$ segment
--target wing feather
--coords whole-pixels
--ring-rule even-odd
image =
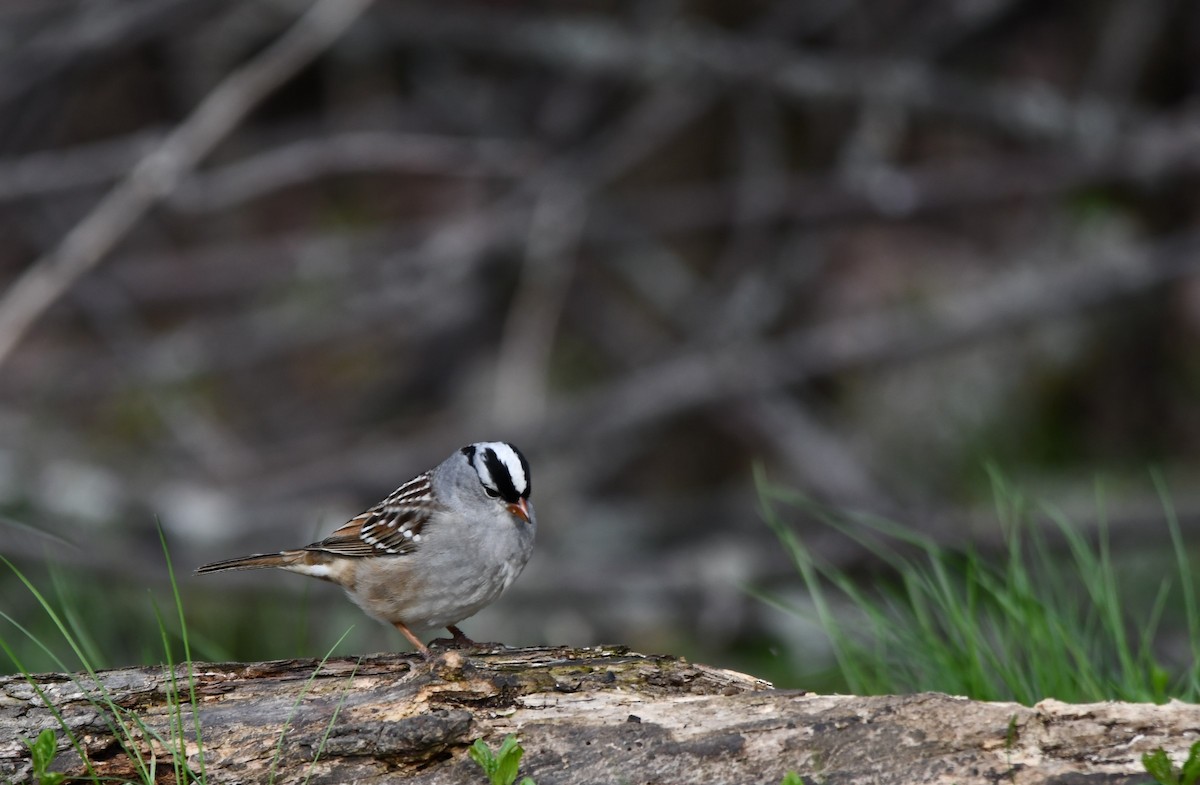
[[[429,519],[439,508],[432,495],[430,473],[424,473],[402,485],[380,503],[351,519],[325,539],[307,546],[305,550],[327,552],[343,556],[358,557],[407,554],[417,549]]]

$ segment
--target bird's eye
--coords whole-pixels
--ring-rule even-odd
[[[486,494],[492,498],[498,498],[500,494],[498,490],[492,488],[487,486],[483,486]]]

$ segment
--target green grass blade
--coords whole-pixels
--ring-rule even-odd
[[[194,669],[187,624],[177,580],[161,523],[157,527],[167,569],[179,623],[179,631],[187,669],[189,688],[189,700],[192,712],[193,726],[196,739],[199,771],[201,781],[207,781],[203,740],[202,725],[196,688]],[[168,649],[169,657],[169,647],[164,640],[164,647]],[[172,668],[172,683],[174,680],[174,672]],[[160,616],[160,630],[162,629]]]
[[[308,768],[304,781],[305,785],[309,782],[315,771],[316,766],[323,752],[324,747],[335,725],[342,708],[350,694],[349,689],[358,670],[361,665],[362,657],[360,656],[347,679],[340,698],[327,725],[315,752],[313,759]]]
[[[4,637],[0,637],[0,646],[41,701],[54,718],[75,752],[80,758],[89,776],[93,783],[98,783],[99,779],[85,750],[66,722],[56,706],[49,699],[39,684],[24,666],[16,653]],[[0,611],[0,616],[16,626],[28,635],[26,631],[6,614]]]
[[[277,771],[278,764],[282,756],[283,743],[292,721],[300,706],[318,675],[328,660],[336,649],[355,627],[350,626],[329,649],[306,681],[292,706],[280,732],[270,768],[268,782],[273,785]]]
[[[90,703],[100,711],[113,734],[132,761],[140,776],[145,776],[146,765],[134,736],[125,722],[122,709],[114,703],[95,670],[87,659],[81,648],[49,601],[19,569],[5,557],[0,554],[0,559],[21,582],[36,600],[80,661],[97,690],[89,690],[73,676],[59,657],[26,629],[6,614],[0,614],[25,634],[30,640],[43,649],[80,690]],[[94,696],[98,690],[101,700]]]
[[[68,595],[61,572],[51,566],[49,573],[64,616],[73,636],[80,642],[80,646],[87,661],[97,668],[105,666],[104,659],[96,642],[83,623],[73,605],[68,599]]]
[[[1151,476],[1163,508],[1176,562],[1176,571],[1179,579],[1185,618],[1188,628],[1192,659],[1192,666],[1189,676],[1190,687],[1192,694],[1200,694],[1200,622],[1195,581],[1188,552],[1182,537],[1180,525],[1164,479],[1160,471],[1153,470]]]
[[[1136,603],[1122,585],[1116,556],[1109,543],[1103,487],[1097,484],[1097,531],[1090,537],[1052,506],[1044,505],[1035,520],[1033,507],[992,469],[995,506],[1003,547],[998,556],[986,558],[969,546],[960,551],[948,550],[920,533],[877,517],[824,510],[803,496],[770,486],[759,469],[754,473],[763,517],[791,559],[814,610],[801,613],[814,618],[824,631],[843,679],[854,692],[946,691],[990,700],[1015,700],[1028,705],[1049,696],[1068,701],[1197,699],[1200,695],[1200,617],[1190,563],[1177,522],[1160,482],[1193,649],[1187,678],[1173,681],[1154,655],[1161,622],[1168,608],[1172,581],[1163,581],[1154,595]],[[879,559],[886,567],[870,585],[820,560],[781,514],[786,507],[816,518]]]

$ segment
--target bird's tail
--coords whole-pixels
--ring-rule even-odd
[[[294,565],[303,558],[303,551],[284,551],[271,554],[257,554],[205,564],[194,570],[198,574],[202,574],[233,570],[240,570],[266,568],[285,568]]]

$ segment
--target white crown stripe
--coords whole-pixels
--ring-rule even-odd
[[[480,460],[473,459],[472,464],[482,483],[485,487],[496,489],[496,484],[486,463]],[[477,458],[482,458],[482,455],[477,454]]]
[[[528,488],[528,480],[521,459],[512,446],[504,442],[483,442],[476,445],[480,452],[487,450],[491,450],[507,471],[514,487],[522,495]],[[485,485],[494,488],[498,487],[485,463],[472,461],[474,467]]]

